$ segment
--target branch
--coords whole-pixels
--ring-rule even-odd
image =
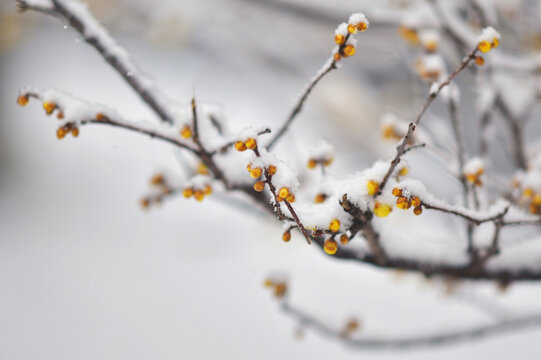
[[[484,217],[477,217],[462,211],[455,209],[431,204],[424,201],[423,200],[422,204],[426,209],[430,209],[435,210],[442,212],[452,214],[461,217],[471,223],[477,225],[484,223],[498,220],[503,218],[507,213],[509,209],[508,205],[504,210],[497,214],[492,216]]]
[[[476,340],[509,332],[534,327],[541,325],[541,314],[534,314],[501,321],[491,324],[478,326],[467,329],[428,335],[410,336],[398,338],[389,338],[371,337],[361,338],[343,337],[342,332],[334,329],[309,314],[298,308],[292,306],[288,303],[284,301],[281,305],[282,310],[295,318],[302,324],[313,329],[323,335],[339,340],[348,346],[358,349],[371,349],[375,350],[412,348],[425,347],[434,347]]]
[[[47,0],[51,7],[42,6],[43,1],[36,5],[30,0],[16,0],[21,11],[31,10],[57,17],[67,22],[81,35],[84,40],[98,51],[107,62],[111,65],[142,99],[159,117],[162,121],[174,124],[174,118],[164,102],[165,96],[158,91],[150,79],[143,75],[138,66],[130,57],[125,49],[119,45],[101,25],[94,18],[87,9],[86,5],[77,0],[67,2],[63,0]]]
[[[444,87],[449,85],[452,80],[475,58],[478,49],[476,46],[463,60],[461,64],[450,74],[446,80],[439,84],[435,91],[431,91],[425,101],[419,113],[414,121],[409,124],[407,132],[397,150],[396,156],[391,162],[388,170],[379,186],[379,191],[375,194],[376,196],[380,195],[397,165],[398,165],[412,135],[425,112]]]

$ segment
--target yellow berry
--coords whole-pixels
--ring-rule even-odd
[[[392,210],[392,207],[387,204],[378,202],[376,202],[374,206],[374,214],[379,217],[385,217],[389,215]]]
[[[391,139],[389,138],[393,137],[394,131],[393,125],[387,124],[383,126],[382,131],[382,137],[386,139]]]
[[[534,195],[533,200],[532,198],[532,203],[538,206],[541,206],[541,194],[538,194]]]
[[[356,50],[354,46],[350,44],[348,45],[346,45],[343,50],[344,56],[348,56],[346,57],[352,56],[354,55]]]
[[[252,168],[250,172],[251,177],[258,179],[262,174],[262,169],[258,167],[256,168]]]
[[[272,279],[268,278],[267,278],[264,283],[265,288],[266,287],[270,287],[274,286],[274,281]]]
[[[478,44],[478,48],[481,52],[486,53],[490,51],[492,46],[491,45],[489,42],[485,41],[482,41]]]
[[[322,203],[326,200],[327,196],[326,194],[320,193],[316,195],[314,199],[314,202],[318,204]]]
[[[528,197],[528,198],[533,196],[533,189],[529,188],[525,188],[523,192],[523,196]]]
[[[268,168],[268,172],[271,176],[275,174],[277,170],[277,167],[273,165],[270,165]]]
[[[411,204],[409,200],[405,197],[398,197],[396,204],[397,207],[403,210],[406,210],[410,208],[411,206]]]
[[[79,133],[79,129],[76,127],[74,127],[71,131],[72,136],[74,137],[78,137]]]
[[[188,198],[192,196],[193,194],[193,189],[191,188],[187,188],[183,190],[183,196],[186,198]]]
[[[256,148],[257,146],[257,141],[253,138],[248,138],[244,143],[247,148],[252,150]]]
[[[204,194],[207,195],[211,195],[212,193],[212,187],[210,185],[206,185],[204,190]]]
[[[422,214],[423,210],[421,205],[419,205],[415,207],[413,211],[414,214],[417,215],[417,216]]]
[[[349,240],[350,240],[348,236],[346,234],[342,234],[340,237],[340,242],[343,246],[344,245],[348,244]]]
[[[333,232],[335,232],[339,231],[341,224],[339,220],[338,219],[334,219],[330,222],[329,226],[329,230]]]
[[[208,175],[209,173],[209,171],[206,165],[202,162],[200,162],[197,166],[196,172],[201,175]]]
[[[414,207],[419,207],[417,206],[421,205],[421,201],[419,197],[415,196],[414,196],[411,201],[411,205]]]
[[[400,177],[401,176],[405,176],[407,175],[409,171],[408,168],[404,167],[400,169],[398,173]]]
[[[286,197],[286,201],[290,203],[296,202],[295,201],[295,196],[294,194],[290,194]]]
[[[192,132],[190,127],[187,125],[186,125],[181,129],[180,133],[183,138],[187,139],[191,137],[192,136]]]
[[[194,195],[194,198],[198,201],[202,201],[204,198],[204,192],[200,190],[196,190],[193,195]]]
[[[475,63],[479,66],[483,66],[485,62],[484,58],[481,56],[476,56],[475,59]]]
[[[257,181],[254,185],[253,187],[255,191],[260,192],[264,190],[265,184],[263,181]]]
[[[282,236],[282,240],[285,242],[289,242],[291,239],[291,233],[288,229],[288,231],[284,232]]]
[[[56,104],[48,102],[43,102],[43,107],[46,112],[47,115],[51,115],[56,108]]]
[[[327,254],[332,255],[334,255],[337,251],[338,249],[338,245],[336,241],[332,239],[326,239],[324,243],[324,250]]]
[[[287,198],[287,197],[290,193],[289,194],[289,189],[286,187],[282,187],[279,191],[278,193],[279,197],[283,198],[283,199]]]
[[[357,26],[353,24],[348,24],[348,25],[347,29],[350,34],[354,34],[357,33],[358,29],[357,31]]]
[[[392,193],[395,197],[399,197],[402,196],[402,189],[396,188],[396,187],[392,189]]]
[[[22,106],[26,106],[28,104],[29,100],[29,96],[27,95],[20,95],[17,100],[18,105]]]
[[[317,165],[317,161],[314,159],[310,158],[308,161],[307,166],[310,169],[314,169]]]
[[[343,44],[345,40],[345,36],[340,34],[336,34],[334,40],[335,38],[335,42],[337,45],[341,45]]]
[[[58,128],[56,133],[57,137],[59,140],[64,138],[65,137],[67,132],[65,128],[63,127],[59,127],[61,128]]]
[[[465,176],[467,181],[471,183],[476,184],[478,180],[478,179],[477,175],[473,174],[466,174]]]
[[[378,182],[374,180],[370,180],[369,182],[368,180],[366,187],[367,187],[368,195],[373,195],[377,193],[379,189],[379,186]]]

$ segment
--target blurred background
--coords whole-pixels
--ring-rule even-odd
[[[179,172],[178,156],[168,145],[114,128],[83,127],[79,139],[56,140],[54,125],[35,101],[23,110],[15,104],[19,89],[26,85],[64,90],[93,102],[108,104],[130,119],[153,119],[152,114],[95,51],[59,20],[33,13],[18,14],[14,1],[2,1],[0,8],[0,359],[166,359],[177,358],[292,359],[296,358],[373,359],[467,359],[479,357],[537,359],[541,329],[524,331],[443,348],[413,350],[409,352],[369,352],[350,349],[307,329],[302,335],[294,320],[281,312],[278,303],[262,285],[268,274],[282,273],[289,281],[290,301],[338,329],[351,316],[361,319],[365,334],[390,337],[452,330],[490,322],[493,318],[482,299],[489,299],[500,315],[508,311],[541,311],[541,288],[535,284],[514,285],[504,293],[489,283],[465,284],[458,294],[448,294],[442,284],[432,284],[415,275],[380,271],[368,266],[337,261],[308,246],[297,236],[288,244],[281,242],[281,227],[275,220],[254,215],[250,208],[233,209],[218,196],[200,203],[176,199],[145,212],[138,203],[148,189],[148,177],[160,170]],[[380,144],[380,117],[391,110],[408,120],[418,109],[428,88],[411,72],[417,53],[400,38],[391,15],[377,11],[388,5],[400,8],[401,1],[342,1],[338,4],[322,0],[226,0],[182,1],[88,0],[91,11],[130,51],[135,59],[169,96],[185,104],[195,94],[200,101],[219,104],[232,127],[276,126],[284,120],[304,86],[331,54],[334,28],[356,10],[378,15],[369,32],[359,37],[357,54],[321,82],[283,144],[282,154],[298,153],[301,164],[307,147],[324,138],[335,144],[337,155],[334,172],[347,175],[393,153],[393,144]],[[500,0],[498,10],[528,21],[516,26],[529,37],[507,49],[541,49],[540,28],[541,8],[539,1]],[[458,186],[447,177],[434,175],[442,165],[424,153],[410,159],[423,161],[412,171],[445,197],[455,194]],[[460,111],[467,120],[468,146],[475,149],[476,127],[473,103],[465,101]],[[475,93],[474,79],[467,75],[459,79],[464,99]],[[498,169],[504,173],[512,168],[503,146],[491,150],[503,159]],[[431,111],[436,128],[438,123],[439,103]],[[452,45],[446,45],[442,51],[452,54]],[[539,120],[531,128],[539,131]],[[527,139],[537,138],[532,130]]]

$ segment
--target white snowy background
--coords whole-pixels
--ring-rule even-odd
[[[148,177],[165,168],[180,171],[176,154],[168,145],[121,130],[97,126],[82,127],[79,139],[56,140],[54,123],[45,117],[37,102],[22,110],[15,102],[19,88],[26,85],[62,89],[92,101],[112,105],[128,117],[151,119],[152,114],[104,61],[58,20],[35,14],[17,15],[13,1],[1,3],[0,85],[0,359],[230,359],[395,359],[476,359],[539,358],[541,329],[524,331],[448,347],[395,352],[355,350],[308,330],[301,340],[294,336],[298,324],[280,311],[278,304],[261,284],[270,273],[285,273],[289,279],[291,303],[308,311],[338,329],[350,316],[360,317],[367,334],[393,337],[457,329],[489,322],[508,309],[517,313],[541,311],[539,284],[515,284],[503,295],[490,283],[465,284],[461,293],[489,299],[495,304],[474,306],[462,296],[446,296],[441,285],[433,285],[414,275],[397,276],[368,266],[338,261],[309,246],[298,236],[283,244],[279,222],[253,214],[251,208],[232,208],[215,196],[201,203],[177,198],[147,212],[138,207],[139,198],[148,190]],[[228,119],[237,127],[277,125],[284,119],[305,83],[325,61],[333,45],[332,36],[336,22],[274,10],[252,1],[95,1],[89,1],[91,8],[131,52],[137,61],[173,99],[187,103],[194,93],[200,101],[221,104]],[[306,145],[325,137],[337,147],[337,170],[360,169],[379,156],[389,157],[392,146],[367,153],[379,140],[379,116],[391,109],[407,118],[416,112],[426,90],[411,75],[412,52],[396,35],[396,28],[378,27],[359,40],[358,53],[319,85],[282,147],[304,151]],[[337,6],[321,0],[305,3],[340,21],[371,1],[347,1]],[[449,179],[427,175],[445,196],[456,191]],[[436,172],[428,157],[415,171],[430,175]]]

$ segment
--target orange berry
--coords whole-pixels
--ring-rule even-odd
[[[256,148],[257,146],[257,141],[255,139],[251,138],[250,138],[246,140],[244,144],[248,149],[252,149],[252,150]]]
[[[48,102],[43,102],[43,107],[47,115],[51,115],[56,108],[56,104]]]
[[[537,206],[541,206],[541,194],[538,194],[534,195],[532,199],[532,203],[536,205]]]
[[[204,192],[200,190],[196,190],[193,195],[194,195],[194,198],[198,201],[202,201],[204,198]]]
[[[362,22],[357,25],[357,30],[362,32],[366,31],[368,26],[367,25],[366,23]]]
[[[187,188],[183,190],[183,196],[186,198],[190,198],[193,194],[193,189],[191,188]]]
[[[333,57],[334,61],[340,61],[342,57],[340,53],[334,53]]]
[[[287,198],[287,197],[290,193],[288,188],[286,187],[282,187],[279,191],[278,193],[279,197],[284,198],[284,199]]]
[[[99,114],[96,114],[96,120],[99,121],[104,121],[105,119],[105,115],[101,113],[97,113]]]
[[[342,45],[343,44],[345,40],[345,36],[340,34],[336,34],[334,39],[336,44],[338,45]]]
[[[288,231],[284,232],[282,236],[282,240],[285,242],[289,242],[291,239],[291,233],[288,229]]]
[[[348,24],[348,25],[347,29],[350,34],[354,34],[357,33],[358,29],[357,31],[357,26],[353,24]]]
[[[26,106],[28,104],[29,100],[29,96],[27,95],[20,95],[17,100],[18,105],[21,106]]]
[[[337,232],[340,228],[341,224],[339,220],[338,219],[334,219],[330,222],[329,226],[329,230],[333,232]]]
[[[414,196],[411,201],[411,205],[415,207],[419,207],[417,206],[421,205],[421,201],[419,197],[415,196]]]
[[[74,127],[71,131],[72,136],[74,137],[78,137],[79,135],[79,129],[76,127]]]
[[[417,216],[422,214],[423,210],[421,205],[419,205],[415,207],[413,211],[414,214],[417,215]]]
[[[275,284],[274,292],[274,296],[278,298],[280,298],[284,296],[287,291],[287,287],[285,283],[279,283]]]
[[[155,174],[150,180],[151,185],[161,185],[165,183],[165,179],[163,175],[164,174]]]
[[[392,189],[392,193],[395,197],[399,197],[402,196],[402,189],[396,188],[396,187]]]
[[[59,129],[58,127],[56,134],[58,139],[60,140],[64,138],[66,136],[67,132],[65,128],[64,127],[60,127]]]
[[[63,119],[64,117],[64,113],[60,111],[60,112],[57,113],[57,118],[59,119]]]
[[[270,165],[268,168],[268,172],[271,176],[275,174],[277,170],[277,167],[273,165]]]
[[[334,158],[333,159],[332,157],[327,159],[323,162],[323,166],[328,166],[333,162]]]
[[[316,195],[314,199],[314,202],[319,204],[324,202],[326,200],[327,196],[326,194],[320,193]]]
[[[239,140],[239,141],[236,142],[234,146],[237,151],[242,152],[246,150],[247,148],[244,142],[243,142]]]
[[[346,45],[343,50],[344,56],[348,56],[346,57],[352,56],[354,55],[356,50],[354,46],[350,44],[348,45]]]
[[[186,125],[181,129],[180,133],[183,138],[187,139],[191,137],[192,136],[192,132],[190,127],[187,125]]]
[[[314,159],[310,158],[307,163],[307,167],[310,169],[314,169],[317,165],[317,161]]]
[[[337,251],[338,249],[338,245],[336,241],[332,239],[326,239],[324,243],[324,250],[327,254],[332,255],[334,255]]]
[[[260,192],[264,190],[265,184],[263,181],[257,181],[254,185],[253,187],[255,191]]]
[[[481,56],[476,56],[475,59],[475,63],[479,66],[483,66],[485,62],[484,58]]]
[[[346,234],[342,234],[340,237],[340,242],[343,246],[344,245],[348,244],[349,240],[350,240],[348,236]]]
[[[278,202],[281,202],[285,199],[283,198],[278,195],[277,194],[276,199]]]
[[[262,174],[262,169],[258,167],[259,168],[252,168],[250,172],[251,177],[256,179],[260,177]]]
[[[204,190],[204,194],[207,195],[211,195],[212,193],[212,187],[210,185],[206,185]]]
[[[296,202],[295,201],[295,196],[294,194],[290,194],[286,197],[286,201],[290,203]]]

